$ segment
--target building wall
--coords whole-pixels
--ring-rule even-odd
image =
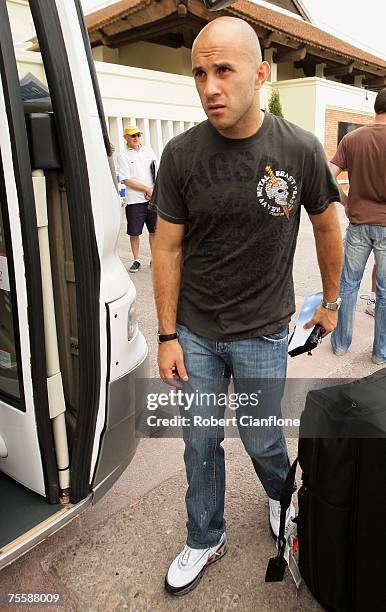
[[[26,74],[31,73],[37,77],[41,82],[46,83],[45,73],[42,62],[40,53],[32,52],[28,51],[18,50],[16,55],[17,63],[17,67],[19,78],[22,79]]]
[[[23,42],[27,39],[33,36],[35,31],[28,3],[26,0],[7,0],[6,2],[14,43],[24,47]]]
[[[95,61],[105,62],[107,63],[118,64],[120,63],[119,58],[119,49],[111,48],[101,45],[100,46],[92,48],[92,53]]]
[[[315,78],[316,93],[315,120],[315,132],[323,144],[325,144],[326,122],[326,108],[328,108],[345,113],[362,115],[372,118],[374,113],[373,109],[376,93],[371,91],[348,85],[335,82],[325,79]]]
[[[142,41],[137,43],[130,44],[114,49],[101,45],[92,49],[93,56],[96,61],[100,61],[141,68],[160,71],[187,76],[191,76],[191,50],[183,47],[177,49],[164,46],[149,42]],[[287,80],[297,78],[304,78],[304,73],[302,69],[296,69],[293,62],[284,62],[277,65],[277,80]]]
[[[296,69],[293,62],[285,62],[277,64],[277,80],[279,81],[292,79],[297,78],[304,78],[304,73],[302,69]]]
[[[294,80],[278,81],[271,85],[278,90],[283,110],[284,118],[309,131],[315,132],[315,115],[316,93],[315,83],[313,78],[303,78]]]
[[[338,129],[338,123],[341,122],[358,123],[366,125],[373,122],[373,114],[353,112],[350,112],[327,107],[325,111],[325,115],[326,119],[325,122],[326,126],[324,146],[329,159],[334,155],[337,147]]]
[[[119,49],[112,49],[102,46],[97,47],[93,49],[94,60],[101,61],[139,68],[159,71],[186,76],[191,76],[191,69],[190,50],[184,47],[176,49],[148,42],[139,42],[120,47]]]
[[[330,108],[326,108],[325,113],[326,120],[325,121],[326,128],[324,145],[327,157],[330,160],[334,155],[337,149],[338,129],[338,123],[341,122],[358,123],[367,125],[373,122],[374,118],[374,114],[351,112]],[[348,175],[346,170],[339,175],[339,181],[348,182]]]

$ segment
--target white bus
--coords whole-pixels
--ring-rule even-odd
[[[29,5],[43,62],[50,100],[23,103],[6,0],[0,2],[0,569],[66,524],[88,505],[97,502],[109,489],[133,458],[136,448],[135,423],[141,416],[141,398],[134,398],[135,379],[147,377],[147,345],[135,319],[135,289],[117,253],[117,243],[120,225],[120,203],[111,163],[111,149],[87,33],[79,0],[30,0]],[[221,0],[206,0],[206,6],[212,10],[225,5]]]

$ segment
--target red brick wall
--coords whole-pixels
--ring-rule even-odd
[[[327,108],[326,110],[325,123],[325,140],[324,147],[329,161],[335,153],[337,148],[338,128],[338,122],[342,121],[343,122],[367,124],[372,123],[374,119],[373,114],[356,113],[331,109]],[[339,179],[347,179],[347,172],[339,174]]]

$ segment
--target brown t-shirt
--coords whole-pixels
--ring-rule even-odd
[[[361,127],[349,133],[341,140],[336,153],[331,162],[343,170],[347,169],[350,185],[348,200],[348,209],[350,222],[354,224],[365,224],[386,226],[386,124],[374,124]]]

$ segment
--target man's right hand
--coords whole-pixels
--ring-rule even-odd
[[[185,368],[182,348],[177,339],[175,339],[160,344],[158,348],[158,365],[161,379],[168,384],[177,388],[182,388],[182,381],[186,382],[189,379]]]
[[[145,190],[145,196],[148,201],[150,201],[153,193],[153,189],[154,188],[150,187]]]

